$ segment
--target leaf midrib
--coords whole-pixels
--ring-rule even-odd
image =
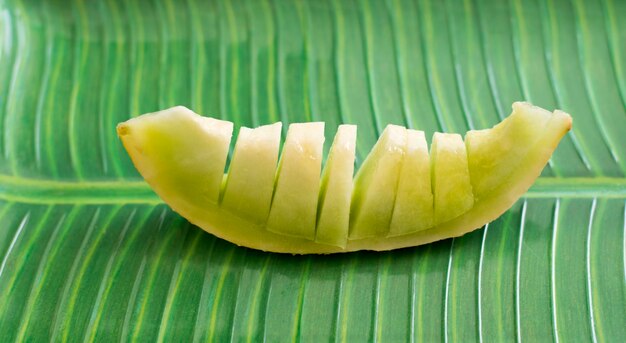
[[[42,204],[115,204],[124,203],[147,204],[159,204],[163,202],[143,180],[114,180],[92,181],[68,181],[28,178],[5,175],[0,175],[0,200]],[[540,177],[525,195],[526,198],[626,198],[626,178],[598,177],[570,177],[566,178]]]

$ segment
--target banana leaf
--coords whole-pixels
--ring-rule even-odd
[[[385,342],[626,341],[626,27],[626,2],[617,0],[341,0],[100,0],[1,0],[0,5],[0,341],[152,341]],[[274,122],[326,121],[326,137],[332,137],[339,123],[359,124],[357,165],[361,162],[386,124],[398,124],[427,131],[463,132],[492,126],[509,113],[512,102],[521,100],[571,113],[575,124],[532,189],[502,217],[467,235],[423,246],[382,253],[364,252],[323,256],[290,256],[250,250],[216,238],[185,221],[160,201],[136,172],[115,134],[115,124],[130,117],[176,105],[249,127]]]

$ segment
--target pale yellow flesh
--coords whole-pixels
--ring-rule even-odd
[[[221,186],[234,123],[199,116],[186,108],[181,106],[132,119],[117,126],[118,133],[133,162],[143,177],[153,188],[157,187],[161,189],[160,196],[170,202],[189,201],[201,206],[218,203]],[[171,135],[172,131],[185,133],[185,139]],[[194,154],[180,154],[179,151],[194,151]],[[167,115],[167,122],[162,121]],[[198,150],[198,145],[205,148]]]
[[[350,239],[359,239],[386,235],[389,229],[397,188],[401,168],[406,149],[407,134],[404,127],[393,125],[388,125],[359,170],[355,178],[351,209],[351,225],[349,235]]]
[[[222,203],[224,208],[245,218],[260,224],[265,224],[269,213],[274,187],[281,136],[282,123],[271,124],[252,129],[244,127],[240,129],[227,177]]]
[[[357,130],[356,125],[339,125],[323,174],[319,205],[319,214],[315,242],[343,247],[347,245],[348,236],[351,198],[352,194]]]
[[[407,146],[406,153],[400,174],[394,208],[388,236],[398,236],[430,228],[434,223],[434,214],[433,195],[431,185],[431,167],[429,154],[424,132],[409,129],[407,132]]]
[[[490,129],[466,132],[465,141],[468,157],[468,165],[474,197],[479,199],[488,194],[501,182],[500,175],[507,174],[519,167],[518,160],[524,157],[526,149],[518,149],[518,144],[531,145],[541,137],[536,132],[541,132],[550,118],[551,113],[541,108],[520,102],[512,104],[513,112],[508,118]]]
[[[258,225],[221,208],[201,191],[197,189],[199,183],[212,184],[205,180],[208,167],[195,166],[199,169],[190,172],[181,167],[172,166],[162,171],[164,161],[176,162],[180,159],[178,152],[167,148],[167,137],[154,133],[155,129],[146,127],[153,125],[158,127],[159,123],[144,123],[129,121],[118,126],[118,133],[137,168],[159,195],[176,211],[196,225],[217,236],[242,246],[268,251],[302,254],[309,253],[330,253],[363,250],[387,250],[418,245],[464,234],[484,225],[498,217],[524,194],[541,172],[561,138],[571,129],[571,117],[563,112],[556,111],[547,117],[545,126],[533,134],[537,137],[532,145],[527,147],[512,167],[506,166],[511,171],[507,174],[500,174],[500,182],[476,200],[473,207],[467,212],[454,219],[425,230],[406,235],[394,237],[383,237],[349,240],[344,248],[315,242],[308,239],[291,237],[270,232],[262,225]],[[194,129],[190,128],[192,134],[183,141],[196,142],[205,138],[194,136]],[[166,139],[161,143],[155,143],[157,139]],[[188,181],[180,178],[196,177]],[[193,161],[199,161],[198,157],[194,156]],[[210,171],[219,167],[209,167]],[[198,151],[190,146],[191,150]]]
[[[305,123],[291,124],[288,131],[282,154],[276,183],[276,187],[267,224],[268,230],[272,232],[295,237],[300,237],[312,240],[315,239],[317,204],[319,192],[324,138],[324,123],[319,122],[315,123]]]
[[[431,151],[432,162],[431,166],[432,170],[431,176],[432,180],[434,200],[435,224],[439,224],[451,220],[468,211],[473,205],[474,200],[468,167],[466,148],[461,136],[457,134],[434,133]]]

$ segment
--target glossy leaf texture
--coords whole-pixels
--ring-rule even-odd
[[[0,331],[1,341],[261,341],[463,341],[626,341],[626,177],[626,21],[626,3],[615,0],[443,0],[354,0],[338,1],[236,0],[72,1],[2,0],[0,4]],[[183,104],[196,112],[234,121],[236,127],[281,122],[326,121],[326,137],[332,137],[339,123],[359,124],[357,164],[361,162],[386,124],[396,124],[427,131],[459,132],[489,127],[509,113],[511,103],[520,100],[572,113],[574,126],[533,188],[503,217],[468,235],[423,246],[384,253],[365,252],[327,256],[288,256],[248,250],[218,239],[193,226],[167,208],[141,180],[116,137],[115,124],[134,115]]]

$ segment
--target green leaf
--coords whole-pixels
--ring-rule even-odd
[[[582,1],[409,0],[288,1],[206,0],[72,1],[4,0],[0,2],[0,334],[2,341],[118,341],[327,341],[624,341],[626,337],[626,41],[625,2],[613,0]],[[482,229],[456,239],[385,253],[364,252],[329,256],[288,256],[243,249],[207,234],[168,209],[140,179],[115,135],[115,124],[134,115],[183,104],[200,113],[234,121],[237,126],[254,126],[274,122],[326,121],[326,137],[332,137],[339,123],[359,124],[358,164],[387,124],[398,124],[427,131],[459,132],[491,126],[508,114],[511,102],[525,100],[548,109],[559,108],[573,114],[574,126],[533,188],[510,211]]]

